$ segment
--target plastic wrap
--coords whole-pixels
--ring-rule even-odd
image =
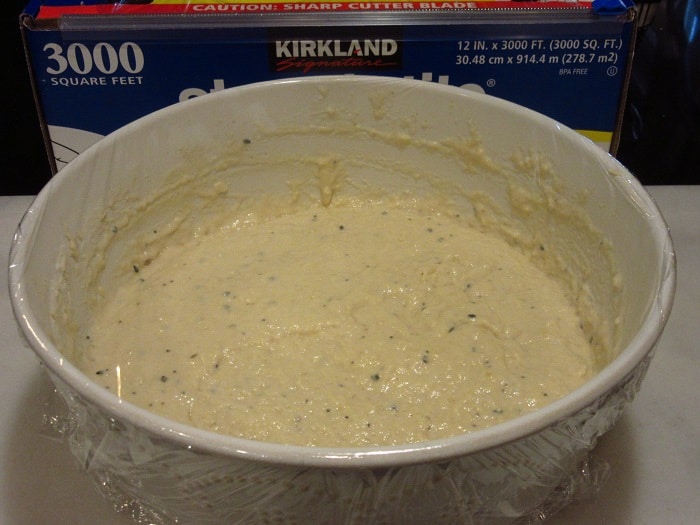
[[[651,351],[625,381],[588,407],[542,431],[497,448],[442,462],[377,469],[322,469],[260,465],[242,458],[234,459],[203,454],[145,434],[140,429],[105,416],[100,409],[80,398],[57,378],[52,378],[63,403],[52,407],[46,421],[52,431],[65,439],[80,468],[87,472],[98,491],[108,498],[116,510],[142,525],[183,523],[210,524],[309,523],[334,525],[340,523],[441,524],[526,524],[542,522],[573,502],[591,500],[604,487],[611,467],[594,453],[598,438],[612,427],[626,405],[634,399],[653,355]]]
[[[592,497],[603,488],[610,467],[593,455],[596,444],[639,390],[670,309],[675,283],[675,262],[670,238],[660,213],[638,183],[601,149],[554,121],[496,99],[427,83],[360,77],[330,77],[244,87],[180,105],[128,126],[71,163],[39,197],[19,227],[11,256],[10,278],[13,306],[25,335],[47,369],[65,406],[46,415],[50,426],[65,439],[79,464],[118,511],[143,524],[304,523],[472,524],[531,523],[542,521],[573,501]],[[591,212],[628,267],[644,256],[645,265],[625,270],[625,287],[620,292],[602,254],[590,249],[588,267],[601,265],[605,277],[582,289],[602,301],[592,319],[607,318],[620,309],[619,321],[604,324],[623,348],[591,381],[568,396],[529,415],[471,434],[406,446],[334,450],[260,443],[216,435],[171,422],[130,405],[93,383],[71,364],[69,327],[80,320],[84,280],[95,262],[80,263],[82,250],[71,247],[74,283],[47,302],[56,269],[45,262],[59,260],[66,229],[80,231],[84,220],[96,211],[104,224],[104,206],[112,206],[116,196],[160,187],[180,164],[182,149],[188,162],[201,158],[211,173],[230,165],[217,156],[250,132],[249,125],[270,135],[274,149],[260,139],[260,158],[298,153],[318,154],[332,146],[339,156],[369,149],[378,159],[399,151],[402,159],[420,169],[454,171],[460,178],[467,166],[472,189],[490,192],[494,205],[515,199],[536,231],[541,226],[530,202],[496,171],[484,179],[474,167],[486,165],[480,148],[475,160],[451,139],[473,125],[484,138],[485,150],[502,160],[528,142],[549,153],[562,177],[561,186],[543,184],[543,160],[535,154],[517,158],[553,201],[585,189]],[[565,206],[556,221],[578,241],[600,248],[600,237],[583,235],[576,214]],[[406,115],[420,123],[418,138],[395,140],[408,121]],[[81,248],[103,247],[99,239],[80,234]],[[338,106],[351,118],[347,128],[338,125]],[[291,109],[282,99],[280,89],[298,103]],[[319,133],[326,119],[333,125],[333,133]],[[75,210],[76,192],[89,206]],[[211,209],[204,199],[193,218]],[[50,309],[55,300],[63,307],[60,312]],[[97,267],[110,269],[108,256]],[[93,175],[87,182],[79,177],[86,172]],[[54,346],[53,339],[60,341],[63,354]]]

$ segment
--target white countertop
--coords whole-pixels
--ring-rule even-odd
[[[600,442],[593,454],[610,464],[610,475],[597,497],[573,504],[547,522],[556,525],[595,525],[700,524],[700,315],[700,186],[649,187],[670,227],[678,259],[678,278],[675,305],[647,376],[636,399],[626,410],[618,423]],[[12,236],[21,216],[31,202],[31,197],[0,197],[0,246],[4,277],[0,290],[0,462],[0,525],[126,525],[131,522],[114,512],[95,490],[84,473],[75,466],[66,446],[52,434],[43,419],[50,389],[37,360],[21,339],[12,314],[6,283],[7,256]]]

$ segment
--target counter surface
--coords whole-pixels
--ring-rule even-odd
[[[601,439],[593,454],[610,464],[610,476],[595,498],[574,503],[546,523],[555,525],[692,524],[700,522],[700,390],[697,383],[700,372],[700,321],[698,317],[700,295],[700,186],[654,186],[647,188],[657,202],[670,227],[678,260],[678,278],[675,305],[654,359],[638,396],[627,408],[616,426]],[[0,246],[4,279],[0,289],[0,401],[0,525],[70,524],[75,525],[128,525],[129,521],[114,512],[95,490],[85,474],[76,467],[64,443],[52,436],[42,418],[51,388],[32,352],[26,347],[15,324],[7,290],[7,258],[12,236],[21,216],[31,202],[31,197],[0,197]]]

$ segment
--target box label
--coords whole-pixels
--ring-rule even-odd
[[[45,121],[52,131],[51,141],[59,144],[64,155],[56,155],[57,170],[71,159],[69,152],[84,150],[84,133],[100,136],[157,109],[198,96],[247,83],[317,74],[365,74],[412,78],[459,86],[509,100],[543,113],[603,143],[610,142],[623,92],[633,23],[604,18],[588,19],[580,23],[555,22],[518,24],[458,23],[438,25],[417,24],[322,26],[183,28],[179,30],[116,29],[111,31],[29,31],[29,51]]]

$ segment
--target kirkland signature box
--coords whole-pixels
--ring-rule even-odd
[[[594,140],[612,153],[616,151],[636,29],[636,8],[610,0],[581,1],[389,2],[309,2],[142,0],[111,2],[96,0],[34,0],[26,8],[20,19],[39,115],[54,173],[101,137],[142,116],[169,105],[234,86],[260,81],[319,74],[370,74],[413,78],[454,85],[510,100],[550,116]]]

